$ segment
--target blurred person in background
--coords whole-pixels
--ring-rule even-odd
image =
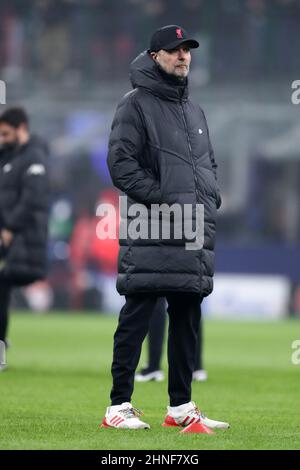
[[[153,34],[149,50],[143,52],[131,63],[131,80],[134,90],[125,95],[118,107],[113,121],[109,144],[108,164],[114,185],[126,194],[129,208],[122,217],[130,217],[130,207],[137,202],[149,209],[152,204],[189,204],[195,209],[198,203],[204,208],[203,227],[197,232],[203,241],[196,249],[187,250],[183,233],[180,241],[172,239],[136,239],[129,236],[124,240],[120,240],[118,291],[127,301],[121,310],[117,329],[114,336],[114,348],[112,368],[113,384],[110,397],[112,405],[107,408],[102,426],[122,429],[149,429],[149,425],[140,419],[141,413],[131,405],[135,372],[140,356],[142,343],[149,329],[150,320],[161,297],[166,297],[168,304],[169,324],[168,347],[168,389],[170,400],[163,426],[186,426],[196,421],[206,433],[208,428],[229,428],[228,423],[212,420],[206,417],[191,400],[191,385],[194,368],[200,317],[200,306],[203,298],[211,293],[213,286],[213,267],[216,212],[221,203],[216,174],[217,166],[210,141],[207,123],[202,109],[189,100],[188,79],[191,57],[190,49],[199,47],[199,43],[188,36],[187,32],[177,25],[170,25],[159,29]],[[171,222],[173,235],[175,221]],[[149,211],[147,223],[151,223]],[[192,220],[196,223],[194,210]]]
[[[0,251],[0,340],[7,344],[7,334],[10,298],[13,286],[26,286],[37,280],[44,278],[46,273],[46,257],[48,210],[48,191],[47,160],[48,150],[46,143],[41,139],[30,134],[28,116],[23,108],[9,108],[0,117]]]
[[[166,325],[166,303],[165,298],[161,297],[158,302],[155,310],[151,318],[148,336],[148,361],[147,366],[143,367],[135,376],[135,380],[138,382],[142,382],[155,381],[159,382],[164,380],[164,372],[160,369]],[[202,319],[200,318],[198,337],[198,342],[196,350],[196,356],[193,377],[193,381],[202,382],[206,381],[208,377],[207,372],[203,367],[203,342]],[[199,312],[201,318],[201,311],[200,313]]]
[[[99,221],[99,217],[97,214],[92,221],[92,236],[89,253],[90,258],[93,262],[96,273],[97,285],[98,290],[101,296],[101,308],[104,312],[114,314],[119,311],[123,304],[123,298],[118,295],[115,288],[117,273],[117,263],[119,250],[118,235],[119,211],[119,194],[115,189],[111,188],[100,192],[97,203],[96,215],[99,207],[104,204],[109,204],[115,211],[105,217],[109,225],[116,226],[117,238],[108,238],[100,239],[98,235],[97,228]]]
[[[87,276],[90,246],[92,238],[92,223],[90,214],[86,208],[82,208],[74,224],[70,241],[69,261],[71,269],[70,280],[70,304],[71,308],[76,310],[85,309],[85,293],[87,289]]]

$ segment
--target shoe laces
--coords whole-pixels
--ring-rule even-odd
[[[130,407],[120,410],[119,411],[120,414],[124,414],[123,415],[126,419],[135,418],[140,418],[143,414],[144,413],[140,410],[136,408],[132,407]]]
[[[206,416],[204,412],[202,411],[194,404],[194,408],[192,412],[192,414],[193,414],[200,418],[201,419],[207,418],[206,417]]]

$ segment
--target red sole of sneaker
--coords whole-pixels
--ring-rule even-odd
[[[102,422],[99,426],[99,428],[113,428],[113,427],[107,424],[106,418],[103,418]]]
[[[168,415],[165,419],[163,423],[162,424],[163,427],[181,427],[173,418]]]
[[[172,424],[162,423],[162,427],[181,427],[181,426],[176,424]]]
[[[199,421],[192,423],[183,429],[180,433],[184,433],[203,434],[213,435],[216,433],[213,431],[205,425],[203,424]]]

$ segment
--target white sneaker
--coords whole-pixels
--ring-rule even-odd
[[[129,402],[125,402],[120,405],[112,406],[107,408],[105,416],[103,419],[101,427],[111,428],[126,429],[150,429],[150,425],[140,420],[140,416],[143,414],[139,409],[133,408]]]
[[[207,380],[208,379],[208,375],[206,370],[202,369],[200,369],[193,372],[193,380],[199,382],[203,382]]]
[[[179,426],[184,427],[189,425],[194,422],[200,421],[204,424],[211,429],[227,429],[230,427],[228,423],[209,419],[197,408],[194,402],[190,402],[176,407],[167,407],[168,411],[164,423],[161,425],[165,427],[174,426]]]
[[[164,380],[164,375],[163,371],[159,370],[151,371],[153,372],[148,372],[147,369],[142,369],[141,372],[136,374],[135,377],[135,381],[138,382],[142,382],[155,381],[160,382]]]
[[[0,372],[2,372],[6,370],[7,368],[7,364],[3,365],[5,364],[1,365],[0,366]]]

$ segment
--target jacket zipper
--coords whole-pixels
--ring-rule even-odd
[[[183,106],[182,101],[180,101],[180,106],[181,108],[184,125],[185,130],[187,138],[189,153],[190,160],[192,165],[194,179],[196,195],[196,202],[201,202],[200,193],[199,195],[198,186],[198,181],[194,162],[192,153],[192,149],[186,119]]]

